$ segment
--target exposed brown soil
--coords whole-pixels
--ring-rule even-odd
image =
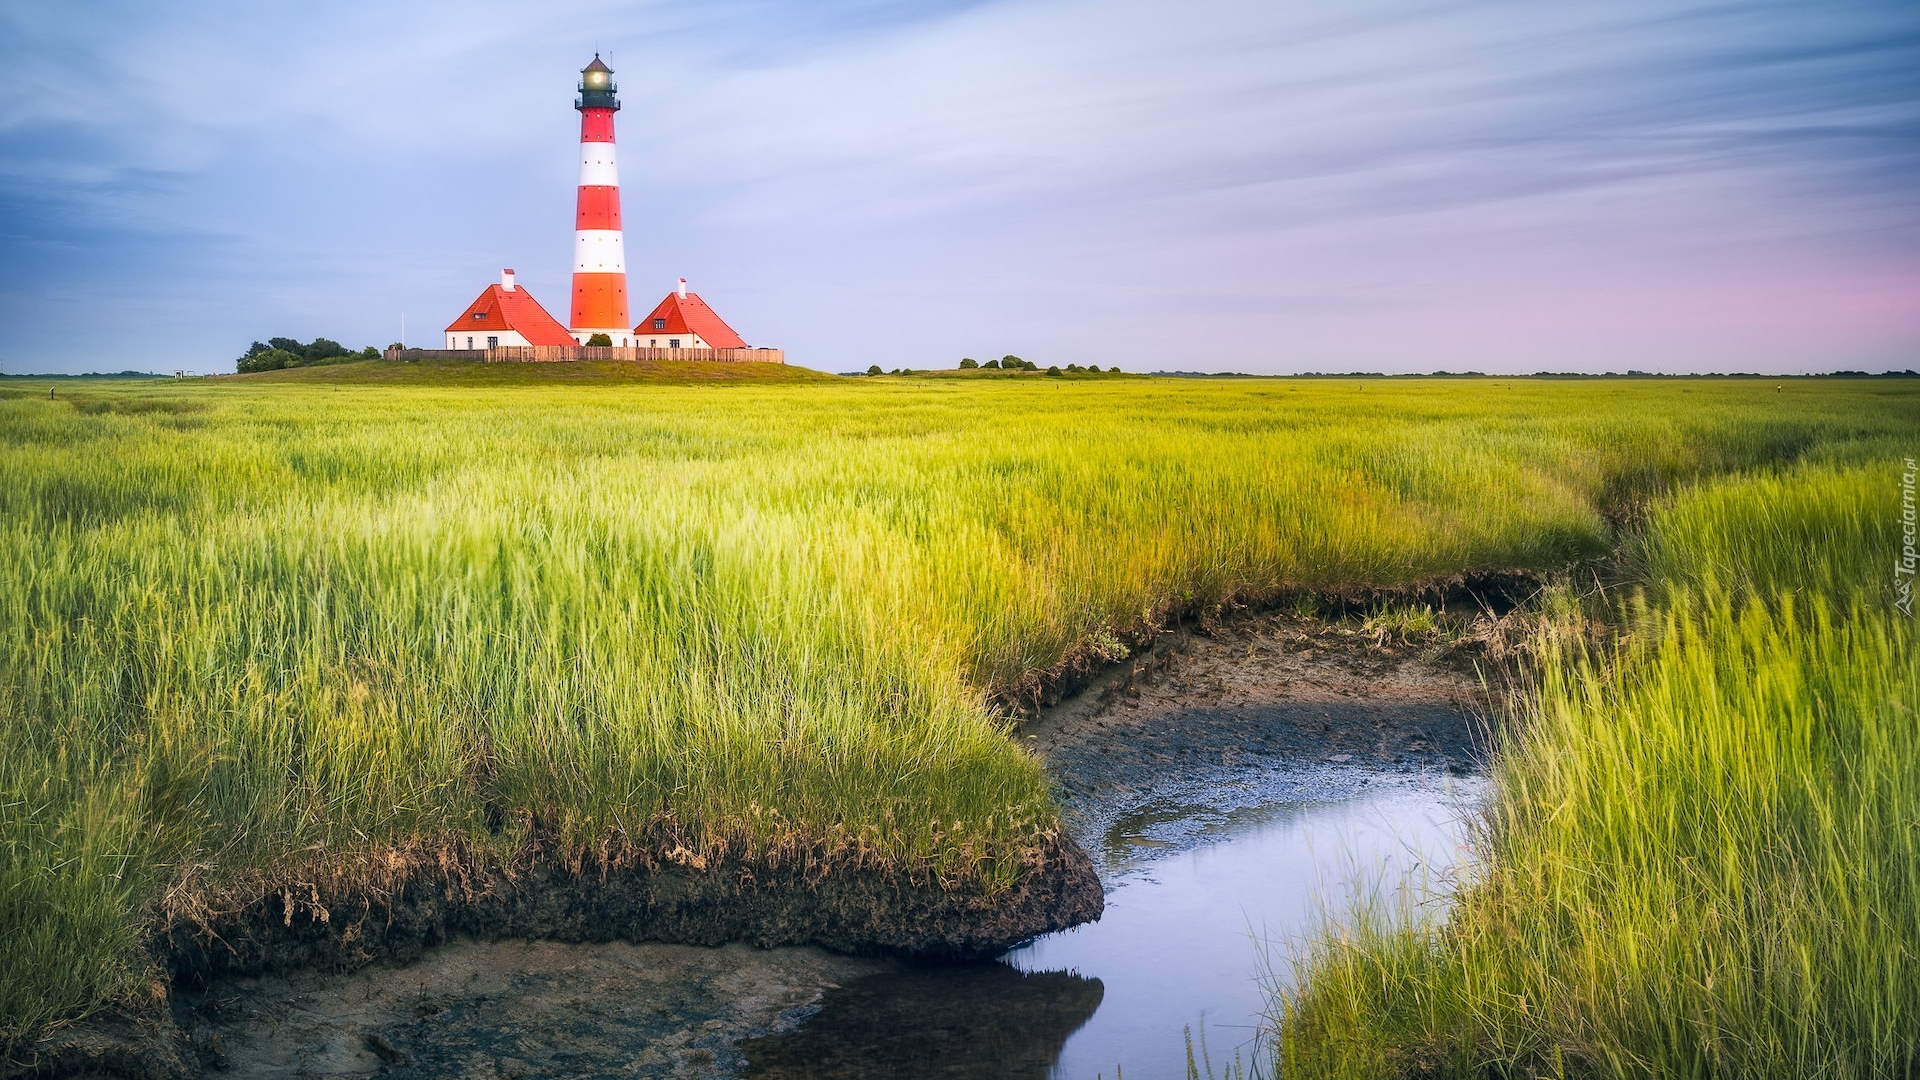
[[[1353,751],[1381,763],[1415,753],[1466,764],[1472,754],[1472,733],[1454,725],[1424,733],[1416,726],[1384,729],[1373,739],[1312,716],[1351,706],[1437,708],[1456,718],[1491,706],[1475,665],[1481,654],[1476,643],[1435,637],[1410,640],[1367,630],[1364,623],[1340,624],[1276,613],[1242,615],[1208,630],[1193,628],[1165,636],[1154,647],[1090,680],[1077,695],[1022,723],[1019,734],[1050,761],[1072,747],[1111,731],[1179,738],[1193,735],[1172,719],[1205,718],[1195,710],[1211,710],[1243,717],[1238,727],[1250,733],[1275,726],[1297,753]]]
[[[1294,619],[1302,633],[1324,639],[1323,629],[1334,633],[1322,646],[1350,650],[1354,643],[1348,622],[1365,623],[1369,612],[1389,606],[1424,607],[1440,614],[1461,632],[1445,642],[1377,639],[1378,647],[1421,645],[1424,660],[1458,668],[1484,658],[1500,664],[1511,632],[1509,616],[1543,587],[1543,577],[1526,571],[1480,572],[1452,576],[1409,587],[1348,589],[1335,591],[1287,590],[1234,598],[1206,608],[1168,607],[1120,634],[1134,658],[1119,657],[1089,646],[1073,650],[1056,665],[995,693],[992,704],[1003,712],[1031,721],[1097,683],[1109,684],[1116,678],[1138,680],[1144,654],[1163,654],[1170,646],[1194,636],[1210,637],[1220,630],[1232,635],[1293,610],[1311,613]]]
[[[19,1048],[6,1061],[4,1075],[10,1078],[18,1076],[129,1080],[171,1080],[199,1075],[199,1064],[179,1028],[163,1010],[136,1016],[112,1012],[55,1030],[31,1046]]]
[[[1484,612],[1452,612],[1438,628],[1410,637],[1359,616],[1332,621],[1277,612],[1239,612],[1207,627],[1188,626],[1085,681],[1077,694],[1023,721],[1016,733],[1047,762],[1068,828],[1089,848],[1099,850],[1115,823],[1157,802],[1216,803],[1224,810],[1238,788],[1252,801],[1334,797],[1383,773],[1476,773],[1485,757],[1512,630],[1505,618]]]
[[[184,994],[178,1017],[202,1066],[235,1075],[289,1080],[315,1076],[464,1077],[505,1080],[611,1074],[670,1077],[732,1076],[744,1062],[738,1042],[793,1025],[825,992],[899,969],[896,959],[846,957],[815,948],[758,949],[737,943],[718,948],[663,944],[458,941],[405,966],[379,964],[345,974],[308,970],[288,974],[221,980],[203,993]]]

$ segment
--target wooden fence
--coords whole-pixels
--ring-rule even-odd
[[[388,360],[416,361],[430,359],[480,360],[491,363],[507,362],[640,361],[747,362],[784,364],[784,350],[775,348],[714,349],[562,346],[506,346],[480,350],[388,349],[385,355]]]

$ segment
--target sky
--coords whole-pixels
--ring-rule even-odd
[[[1387,0],[1047,0],[595,2],[17,2],[0,7],[0,368],[6,372],[227,371],[252,340],[325,335],[348,346],[431,343],[504,266],[564,321],[577,179],[575,81],[596,50],[613,66],[624,106],[617,120],[632,318],[637,320],[682,277],[748,340],[825,371],[955,366],[961,356],[1199,371],[1822,371],[1920,368],[1920,3],[1893,1]]]

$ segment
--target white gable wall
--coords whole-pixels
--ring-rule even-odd
[[[482,349],[491,347],[525,346],[530,343],[517,331],[496,329],[476,329],[472,332],[458,331],[446,331],[447,349]],[[496,339],[493,346],[489,345],[489,338]]]
[[[654,348],[667,348],[671,347],[704,349],[712,347],[698,335],[690,332],[654,331],[643,322],[641,332],[636,335],[636,344],[641,347]],[[673,345],[676,340],[678,345]]]

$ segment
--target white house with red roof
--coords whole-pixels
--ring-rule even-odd
[[[447,348],[451,350],[491,348],[513,346],[573,346],[577,343],[566,327],[551,315],[523,288],[516,285],[514,270],[503,269],[501,283],[490,285],[446,330]],[[618,339],[614,344],[625,345],[633,343]]]
[[[748,348],[748,344],[697,295],[687,291],[686,279],[681,278],[675,291],[668,294],[653,311],[634,328],[634,345],[649,348],[731,349]]]

